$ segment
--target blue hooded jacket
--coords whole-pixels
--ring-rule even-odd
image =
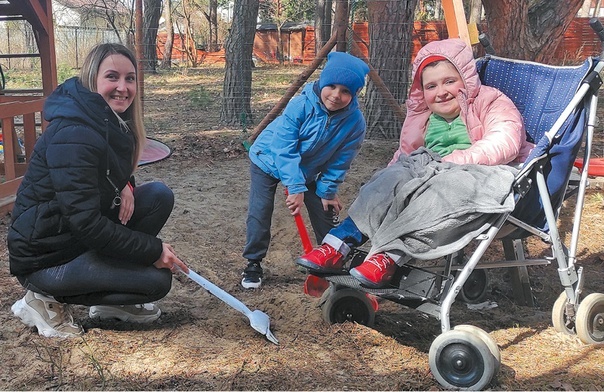
[[[306,85],[301,93],[290,101],[281,115],[271,122],[258,137],[250,149],[249,156],[252,162],[268,174],[281,181],[291,195],[308,191],[306,184],[316,180],[317,187],[316,194],[323,199],[334,199],[338,189],[360,148],[365,136],[366,124],[355,94],[347,107],[335,112],[329,112],[320,100],[319,82],[315,81]]]

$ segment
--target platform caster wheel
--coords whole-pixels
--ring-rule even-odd
[[[438,336],[431,345],[429,352],[429,365],[432,373],[436,380],[446,389],[465,390],[482,390],[489,384],[495,374],[496,366],[496,360],[487,344],[482,338],[464,330],[451,330]]]
[[[554,329],[558,332],[568,335],[575,335],[575,320],[574,316],[569,316],[567,313],[567,304],[568,300],[566,292],[562,292],[558,298],[555,302],[553,306],[552,313],[552,322]]]
[[[495,370],[494,374],[498,373],[500,369],[501,360],[501,356],[499,348],[497,344],[490,334],[478,327],[471,325],[458,325],[454,327],[454,330],[459,330],[468,332],[478,337],[485,342],[491,353],[495,361]]]
[[[604,344],[604,294],[594,293],[585,297],[579,304],[576,315],[575,327],[577,335],[582,342],[586,344]]]
[[[371,302],[366,294],[350,288],[334,290],[329,289],[325,294],[328,294],[321,305],[322,316],[325,321],[330,324],[349,322],[355,322],[369,327],[373,326],[375,319],[375,311]]]
[[[466,303],[473,304],[481,303],[487,298],[488,278],[486,271],[483,269],[475,269],[470,274],[468,278],[462,287],[462,289],[459,294],[460,300]]]

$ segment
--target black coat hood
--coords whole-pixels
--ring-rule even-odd
[[[132,158],[134,147],[134,135],[120,126],[118,119],[102,96],[83,87],[77,78],[71,78],[61,85],[47,98],[44,109],[44,118],[50,123],[36,143],[26,173],[18,190],[7,239],[11,272],[15,275],[22,275],[69,261],[88,250],[95,250],[102,254],[135,262],[151,264],[159,258],[162,250],[161,241],[154,236],[130,230],[118,222],[118,208],[110,209],[112,201],[116,194],[115,186],[121,191],[128,181],[132,173]]]

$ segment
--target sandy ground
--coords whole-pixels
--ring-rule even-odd
[[[156,129],[153,135],[174,148],[171,158],[139,169],[138,182],[162,180],[174,190],[177,204],[167,225],[160,234],[195,271],[243,301],[250,309],[259,309],[270,316],[272,330],[280,344],[275,346],[250,327],[249,320],[184,276],[175,276],[171,293],[158,303],[164,313],[157,322],[147,325],[89,320],[86,307],[75,306],[74,314],[87,331],[82,339],[45,339],[13,317],[9,307],[24,294],[19,284],[9,273],[5,245],[0,248],[4,268],[0,269],[0,390],[300,390],[441,390],[429,371],[428,354],[431,342],[440,334],[439,321],[389,301],[381,301],[374,328],[351,323],[330,325],[322,320],[318,299],[302,293],[306,275],[297,269],[293,260],[303,252],[294,222],[282,203],[277,202],[271,250],[264,264],[268,274],[263,289],[246,291],[239,284],[244,263],[240,255],[244,245],[249,163],[242,148],[240,131],[193,131],[178,135]],[[551,308],[561,289],[554,265],[529,268],[536,302],[533,309],[515,304],[507,270],[491,270],[487,299],[498,306],[488,310],[469,310],[464,303],[454,303],[451,316],[452,324],[472,324],[483,328],[494,338],[501,352],[501,371],[488,388],[496,390],[604,390],[602,347],[583,345],[576,337],[557,334],[551,326]],[[579,245],[579,261],[586,272],[585,293],[604,291],[604,246],[602,190],[589,191],[583,227],[585,235]],[[388,161],[396,144],[391,141],[367,141],[342,188],[342,200],[348,206],[363,182]],[[544,246],[535,240],[527,245],[531,254],[539,254]],[[568,237],[570,216],[561,216],[563,234]],[[9,217],[0,220],[0,231],[5,235]]]

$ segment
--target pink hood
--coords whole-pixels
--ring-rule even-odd
[[[457,98],[461,108],[461,117],[468,130],[472,146],[465,150],[457,150],[442,159],[446,161],[461,164],[471,163],[491,165],[506,164],[512,162],[524,162],[533,146],[527,141],[521,115],[511,100],[497,89],[482,85],[478,75],[472,50],[461,39],[446,39],[446,40],[430,42],[419,51],[413,63],[412,74],[412,83],[406,104],[407,114],[400,134],[400,146],[390,163],[396,162],[401,153],[408,154],[424,145],[424,137],[429,117],[431,113],[424,100],[419,76],[417,72],[419,66],[427,57],[435,55],[444,57],[454,65],[464,80],[464,88],[459,91]]]

